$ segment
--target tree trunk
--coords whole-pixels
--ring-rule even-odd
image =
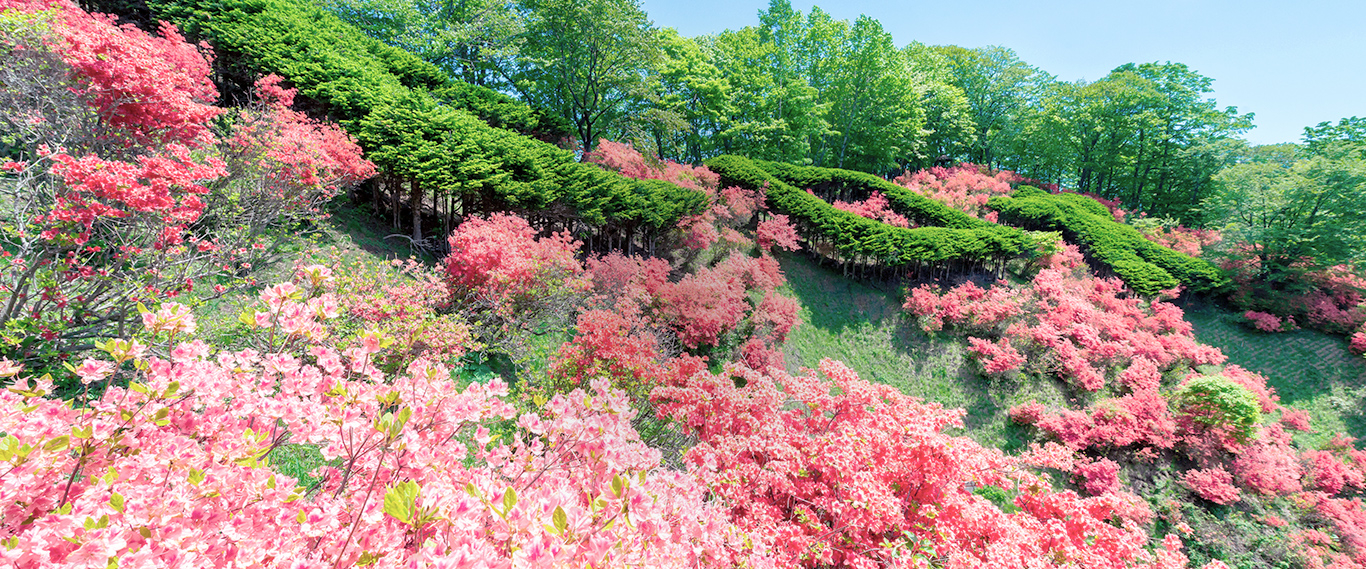
[[[422,228],[422,189],[418,181],[414,179],[411,184],[410,205],[412,220],[412,238],[414,242],[420,241],[423,235]]]

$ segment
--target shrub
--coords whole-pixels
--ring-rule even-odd
[[[962,260],[992,261],[1020,254],[1024,249],[1024,238],[1021,232],[973,218],[873,176],[854,172],[816,169],[814,176],[838,175],[884,191],[893,207],[897,204],[897,194],[909,194],[919,213],[899,212],[920,223],[945,226],[910,229],[895,227],[836,208],[815,195],[799,190],[768,169],[785,174],[801,171],[798,167],[774,163],[751,161],[741,157],[727,155],[706,160],[707,168],[721,175],[721,186],[737,186],[755,191],[763,189],[772,210],[787,216],[811,247],[831,248],[844,260],[858,260],[894,267]]]
[[[575,256],[580,244],[563,232],[541,239],[523,218],[505,214],[493,214],[487,219],[473,218],[460,225],[449,238],[451,252],[445,261],[449,290],[453,301],[489,311],[505,320],[527,320],[533,323],[541,316],[567,313],[566,303],[570,303],[589,286],[582,266]]]
[[[1240,499],[1240,492],[1237,487],[1233,486],[1233,476],[1222,468],[1216,467],[1211,469],[1199,470],[1191,470],[1184,473],[1182,481],[1185,485],[1202,498],[1218,504],[1225,505],[1233,503]]]
[[[1012,189],[1009,181],[1015,177],[1011,171],[1001,171],[992,176],[985,172],[985,168],[972,164],[962,164],[952,168],[937,167],[912,173],[908,171],[896,178],[893,182],[934,200],[965,212],[973,217],[991,222],[997,222],[997,213],[985,208],[990,198],[1011,193]]]
[[[1189,379],[1181,385],[1172,399],[1174,405],[1186,416],[1205,426],[1227,430],[1234,439],[1241,442],[1246,442],[1254,438],[1261,415],[1261,408],[1255,395],[1245,387],[1222,376],[1214,375],[1200,375]]]
[[[654,398],[659,407],[692,429],[701,441],[686,456],[715,497],[728,508],[738,527],[772,534],[776,562],[784,567],[874,566],[933,558],[946,566],[1009,565],[1024,559],[1044,559],[1086,567],[1100,567],[1122,562],[1159,563],[1144,547],[1147,539],[1139,525],[1152,516],[1140,499],[1120,492],[1084,499],[1071,492],[1052,492],[1044,479],[1015,466],[1013,459],[942,431],[960,424],[961,414],[909,398],[889,386],[868,383],[838,362],[828,360],[796,377],[774,368],[762,373],[730,365],[719,375],[697,374],[656,390]],[[966,481],[979,487],[1022,488],[1009,515],[963,486]],[[1176,562],[1177,543],[1158,558]]]
[[[0,31],[6,88],[0,118],[17,161],[5,160],[0,180],[3,208],[3,290],[9,293],[0,313],[4,353],[34,360],[67,358],[135,322],[132,308],[139,301],[150,304],[212,284],[217,294],[256,265],[270,259],[298,226],[322,217],[318,204],[374,172],[355,144],[334,126],[310,120],[285,108],[293,94],[269,77],[260,84],[258,103],[230,117],[211,104],[216,95],[203,47],[188,44],[173,26],[162,25],[157,36],[114,24],[108,17],[88,15],[69,2],[9,2]],[[48,16],[32,15],[42,8]]]
[[[1002,221],[1027,228],[1063,231],[1066,238],[1084,246],[1091,258],[1105,265],[1137,292],[1151,296],[1183,285],[1197,291],[1218,290],[1229,282],[1219,269],[1207,262],[1193,258],[1147,240],[1133,227],[1112,220],[1103,206],[1091,199],[1077,194],[1047,194],[1041,191],[1017,191],[1013,196],[992,198],[988,206],[1000,213]]]

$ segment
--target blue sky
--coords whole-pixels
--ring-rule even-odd
[[[913,41],[934,45],[950,44],[968,47],[999,45],[1013,49],[1025,61],[1064,80],[1096,80],[1124,62],[1178,61],[1214,80],[1214,97],[1221,106],[1235,105],[1240,112],[1254,112],[1257,127],[1244,136],[1256,144],[1299,141],[1304,127],[1349,116],[1366,116],[1366,0],[1158,0],[1020,1],[998,0],[849,0],[814,3],[838,19],[853,19],[862,13],[879,20],[901,46]],[[673,27],[687,37],[758,24],[757,13],[768,6],[768,0],[642,0],[643,7],[657,27]],[[793,7],[809,13],[812,2],[793,0]]]

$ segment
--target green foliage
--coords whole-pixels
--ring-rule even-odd
[[[888,198],[893,209],[919,225],[944,227],[956,229],[996,229],[1012,237],[1020,232],[993,223],[975,218],[962,211],[871,174],[842,169],[797,166],[784,163],[756,160],[754,163],[782,182],[799,189],[810,189],[821,196],[837,196],[846,201],[862,200],[875,191],[883,193]]]
[[[521,0],[517,3],[525,18],[520,55],[505,72],[522,98],[535,107],[569,122],[581,150],[589,152],[630,113],[643,90],[645,77],[656,66],[660,56],[656,33],[637,0]]]
[[[1366,146],[1343,142],[1325,143],[1316,146],[1316,151],[1287,160],[1264,160],[1235,165],[1220,172],[1214,179],[1217,189],[1201,206],[1207,219],[1224,227],[1226,235],[1234,241],[1247,244],[1259,263],[1259,280],[1286,283],[1297,280],[1300,270],[1329,267],[1343,263],[1366,264],[1366,217],[1360,213],[1366,209]]]
[[[1256,428],[1261,419],[1260,406],[1255,395],[1245,387],[1227,378],[1217,375],[1201,375],[1190,380],[1180,387],[1171,399],[1177,409],[1204,425],[1219,428],[1226,428],[1239,442],[1247,442],[1256,435]]]
[[[522,21],[511,3],[492,0],[464,0],[457,2],[428,2],[424,0],[322,0],[319,4],[343,20],[383,43],[405,50],[442,69],[451,76],[472,84],[486,86],[496,81],[498,65],[518,52],[517,36],[522,30]]]
[[[942,263],[948,261],[982,261],[1012,257],[1023,252],[1025,240],[1022,232],[982,222],[984,226],[969,228],[941,227],[899,228],[837,209],[821,199],[786,183],[754,162],[740,156],[726,155],[707,160],[706,165],[721,176],[722,186],[736,185],[750,189],[765,189],[771,209],[789,216],[803,234],[818,236],[849,257],[860,257],[890,266]]]
[[[229,76],[223,80],[236,82],[241,86],[250,85],[257,75],[277,73],[298,88],[301,94],[322,105],[326,113],[344,122],[359,120],[380,104],[400,97],[410,88],[435,88],[449,85],[449,80],[440,69],[407,52],[368,37],[330,13],[305,2],[290,0],[153,0],[148,3],[156,17],[175,23],[192,39],[210,41],[219,59],[215,64]]]
[[[993,198],[987,205],[1000,213],[1002,221],[1027,228],[1063,231],[1068,240],[1084,245],[1093,259],[1105,265],[1137,292],[1150,296],[1182,284],[1196,291],[1215,290],[1227,284],[1227,277],[1216,267],[1205,261],[1193,258],[1147,240],[1133,227],[1114,221],[1105,207],[1090,198],[1075,194],[1048,194],[1038,189],[1023,189],[1012,196]]]
[[[999,165],[1002,159],[1010,154],[1010,146],[1020,132],[1019,123],[1029,107],[1037,100],[1045,85],[1052,82],[1052,77],[1021,60],[1013,50],[998,46],[971,49],[954,46],[942,46],[934,48],[944,59],[949,67],[951,80],[966,98],[976,130],[975,136],[960,143],[948,154],[976,163],[991,166]]]
[[[512,131],[531,132],[544,129],[546,121],[535,115],[529,107],[487,88],[450,81],[440,69],[408,53],[368,37],[328,12],[294,0],[229,0],[211,5],[194,0],[154,0],[152,7],[158,15],[176,22],[190,33],[213,42],[221,60],[247,74],[274,72],[283,76],[330,113],[343,118],[382,171],[434,195],[458,197],[465,206],[464,211],[539,210],[558,204],[567,206],[589,225],[612,224],[658,231],[672,229],[682,217],[698,212],[707,204],[705,194],[659,183],[633,180],[575,160],[574,154]]]
[[[530,107],[514,98],[486,87],[462,82],[453,82],[445,86],[432,90],[432,96],[440,103],[464,110],[476,116],[493,127],[511,130],[524,134],[531,134],[545,127],[544,122]]]

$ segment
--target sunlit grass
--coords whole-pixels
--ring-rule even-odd
[[[791,333],[784,350],[791,372],[803,367],[815,367],[823,357],[840,360],[867,380],[888,384],[909,395],[950,408],[965,409],[966,434],[984,445],[1011,449],[1022,442],[1016,428],[1009,424],[1007,412],[1011,406],[1037,400],[1056,407],[1062,405],[1062,394],[1049,382],[1023,378],[1016,380],[990,380],[980,375],[960,339],[946,334],[926,335],[901,308],[901,292],[879,289],[842,277],[839,271],[823,268],[802,255],[786,255],[779,257],[789,284],[784,292],[800,301],[802,323]]]

